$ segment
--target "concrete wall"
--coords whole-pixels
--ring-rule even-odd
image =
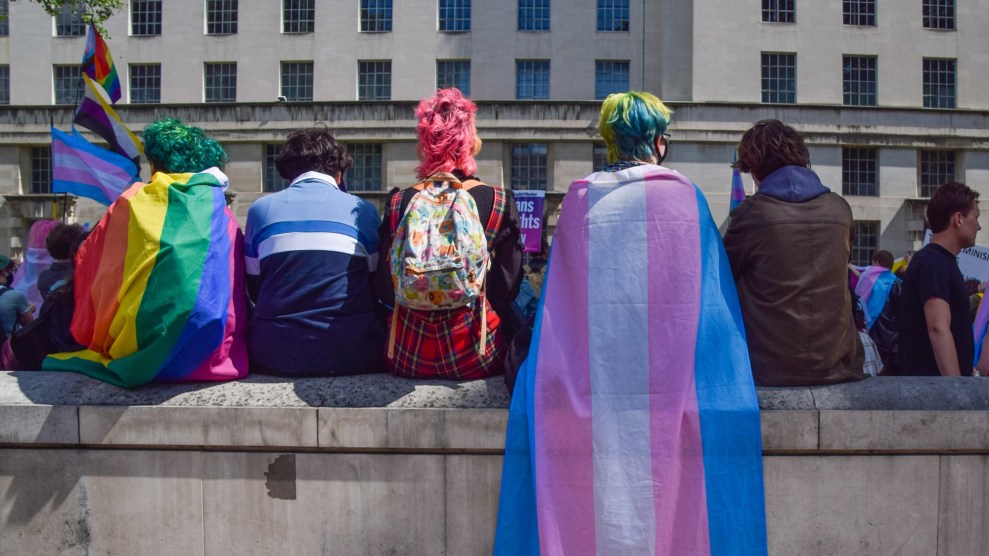
[[[0,543],[4,554],[269,554],[418,554],[483,555],[491,552],[499,488],[508,396],[500,377],[475,382],[411,381],[383,375],[292,380],[256,375],[235,383],[162,385],[123,390],[79,376],[54,373],[0,372]],[[878,378],[859,383],[818,388],[760,389],[768,529],[771,555],[826,554],[976,555],[989,545],[989,381],[973,378]]]

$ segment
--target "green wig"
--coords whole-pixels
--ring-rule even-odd
[[[163,119],[146,126],[143,131],[144,148],[147,159],[160,171],[167,173],[196,173],[215,166],[219,166],[227,161],[227,154],[219,143],[206,135],[205,131],[197,127],[187,126],[175,119]]]
[[[658,97],[646,92],[628,91],[630,92],[610,94],[603,102],[598,127],[606,146],[609,164],[624,160],[646,160],[656,155],[654,146],[657,136],[666,133],[669,125],[671,111]]]

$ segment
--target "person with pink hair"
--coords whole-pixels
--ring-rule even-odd
[[[393,189],[390,193],[379,235],[381,240],[380,253],[389,254],[385,269],[392,268],[392,248],[411,201],[425,188],[439,183],[453,191],[462,190],[467,192],[475,205],[478,218],[484,229],[491,263],[483,280],[484,292],[475,302],[461,307],[432,310],[410,308],[396,301],[395,289],[398,278],[388,271],[377,272],[374,288],[382,302],[394,309],[389,325],[388,370],[395,375],[417,378],[477,379],[504,373],[510,342],[517,330],[507,330],[506,322],[516,323],[516,319],[506,319],[520,287],[522,254],[518,213],[511,190],[483,183],[474,175],[478,169],[475,159],[482,145],[475,128],[476,105],[456,88],[447,88],[420,102],[416,109],[419,165],[416,169],[418,184],[403,190]]]

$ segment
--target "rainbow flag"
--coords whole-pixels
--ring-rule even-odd
[[[74,123],[91,130],[109,143],[112,150],[131,160],[138,167],[143,149],[141,142],[124,124],[112,107],[106,92],[84,73],[82,77],[85,84],[84,95],[76,111],[74,118]]]
[[[43,362],[43,370],[79,372],[118,386],[131,387],[155,381],[225,380],[244,377],[248,369],[246,342],[246,301],[242,234],[224,198],[226,177],[215,168],[196,174],[155,174],[150,184],[136,184],[119,196],[78,252],[75,276],[75,307],[71,328],[74,338],[88,349],[51,355]]]
[[[86,43],[82,61],[82,70],[85,75],[102,86],[113,103],[119,101],[121,94],[120,82],[110,53],[107,45],[92,23],[88,27]]]
[[[115,153],[91,144],[73,128],[71,135],[52,127],[52,193],[67,193],[92,199],[109,206],[124,191],[139,178],[139,169],[131,160]]]
[[[889,270],[882,266],[870,265],[862,271],[855,286],[855,293],[860,298],[865,318],[866,329],[871,329],[876,320],[880,315],[885,305],[894,284],[899,279]]]
[[[723,245],[702,193],[680,174],[657,166],[640,166],[614,173],[600,172],[572,184],[563,202],[528,359],[519,373],[510,409],[495,546],[497,555],[644,554],[763,554],[767,553],[759,413],[736,290]]]

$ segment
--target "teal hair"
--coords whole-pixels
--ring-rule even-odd
[[[228,157],[223,148],[218,142],[206,135],[205,131],[197,127],[186,126],[176,119],[163,119],[146,126],[143,131],[144,148],[146,157],[160,171],[167,173],[196,173],[215,166],[219,166],[226,162]]]
[[[646,92],[628,91],[630,92],[610,94],[603,102],[598,127],[606,146],[609,164],[624,160],[646,160],[656,155],[654,146],[657,136],[666,133],[669,125],[671,111],[658,97]]]

